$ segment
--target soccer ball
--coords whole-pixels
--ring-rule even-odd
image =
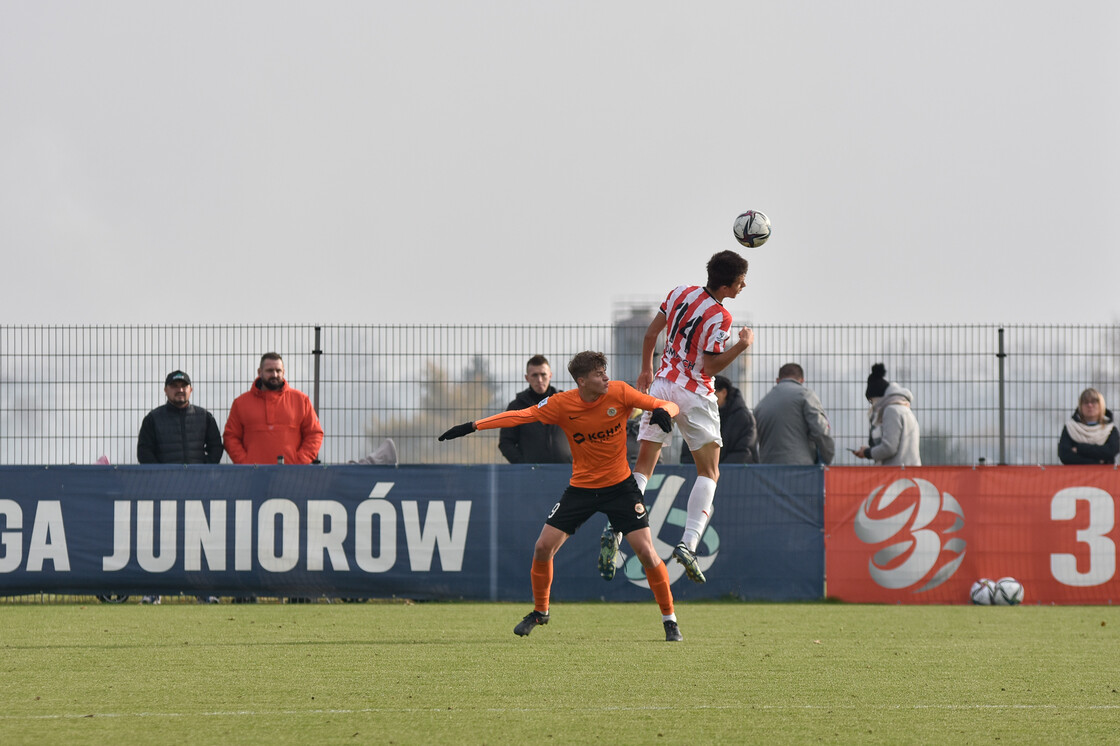
[[[970,599],[973,604],[982,605],[992,605],[994,598],[994,583],[991,579],[985,578],[981,578],[972,584],[970,591]]]
[[[1004,577],[996,581],[993,592],[993,600],[996,605],[1018,605],[1023,601],[1024,595],[1024,590],[1022,584],[1012,577]]]
[[[770,221],[766,215],[760,211],[748,210],[736,218],[733,228],[734,235],[738,242],[745,247],[754,248],[762,246],[768,239],[771,233]]]

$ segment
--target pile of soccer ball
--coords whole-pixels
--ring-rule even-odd
[[[970,599],[973,604],[982,605],[1003,605],[1012,606],[1022,603],[1024,596],[1024,590],[1022,584],[1012,577],[1004,577],[994,581],[987,578],[982,578],[973,583],[970,590]]]

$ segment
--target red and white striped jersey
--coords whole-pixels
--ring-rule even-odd
[[[708,353],[719,354],[727,348],[732,320],[730,313],[702,286],[681,286],[671,291],[659,310],[667,319],[665,345],[657,375],[703,396],[714,396],[712,378],[703,372],[703,354]]]

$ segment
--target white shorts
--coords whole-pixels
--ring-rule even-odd
[[[713,442],[722,447],[719,412],[717,402],[694,392],[690,391],[663,378],[656,378],[650,387],[649,394],[660,399],[671,401],[679,406],[680,412],[674,420],[689,450],[695,451],[707,444]],[[639,441],[650,441],[665,444],[671,442],[672,432],[666,433],[659,427],[650,422],[650,412],[645,412],[642,417],[641,424],[638,436]]]

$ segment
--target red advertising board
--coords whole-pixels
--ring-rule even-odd
[[[924,604],[969,603],[969,587],[979,578],[1015,577],[1025,588],[1024,604],[1120,604],[1120,580],[1117,576],[1117,498],[1120,494],[1120,471],[1108,466],[1052,466],[1048,467],[838,467],[828,469],[825,476],[825,544],[827,597],[852,602]]]

